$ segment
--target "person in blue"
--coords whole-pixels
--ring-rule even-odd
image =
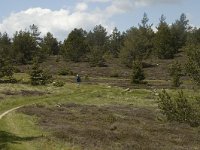
[[[80,74],[77,74],[76,79],[77,84],[80,85],[81,79],[79,75]]]

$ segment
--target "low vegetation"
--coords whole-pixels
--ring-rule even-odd
[[[199,147],[197,143],[199,136],[192,136],[191,139],[187,138],[191,135],[195,134],[195,131],[192,131],[190,127],[186,126],[182,126],[176,123],[175,124],[169,123],[163,123],[157,120],[157,112],[151,109],[137,107],[133,107],[129,105],[105,105],[101,106],[89,105],[83,105],[71,103],[67,104],[61,104],[55,107],[48,108],[39,106],[34,106],[26,107],[19,110],[28,115],[35,116],[39,117],[39,125],[43,127],[44,129],[52,131],[52,135],[59,139],[60,139],[78,146],[81,149],[131,149],[167,149],[171,148],[178,149],[180,145],[185,148],[192,148]],[[171,139],[172,135],[174,137]]]
[[[16,32],[11,40],[6,33],[0,35],[0,83],[0,114],[10,112],[0,119],[0,149],[20,150],[28,149],[32,150],[39,149],[49,150],[72,149],[128,149],[196,149],[200,149],[199,131],[200,121],[200,103],[199,99],[200,67],[199,55],[200,29],[190,27],[189,22],[183,13],[180,18],[170,25],[165,22],[166,17],[162,15],[156,33],[152,28],[146,13],[137,27],[132,27],[122,34],[116,27],[110,35],[102,25],[96,25],[93,30],[88,32],[82,29],[74,29],[63,42],[59,42],[50,32],[43,37],[40,36],[39,28],[35,25],[31,25],[29,30]],[[81,83],[76,85],[76,74],[81,75]],[[14,113],[9,111],[19,107]]]
[[[9,91],[4,91],[7,89],[1,87],[0,91],[2,99],[0,102],[0,110],[4,111],[10,108],[23,105],[27,105],[15,112],[11,113],[4,117],[0,121],[1,136],[0,141],[1,148],[8,149],[25,149],[29,148],[34,149],[108,149],[112,148],[115,149],[158,149],[163,148],[167,149],[174,148],[199,148],[199,144],[198,128],[191,127],[186,124],[181,124],[178,122],[168,122],[157,108],[157,100],[159,91],[140,89],[125,89],[117,87],[113,87],[105,84],[101,85],[90,85],[83,83],[79,86],[72,83],[67,83],[62,87],[55,87],[50,84],[43,86],[32,86],[28,84],[19,84],[17,85],[6,85],[7,88],[12,87]],[[191,90],[182,90],[189,95],[194,92]],[[167,91],[173,95],[175,91]],[[198,95],[198,91],[194,94]]]
[[[181,91],[179,92],[177,97],[173,97],[168,94],[164,89],[159,95],[159,105],[158,105],[164,115],[166,115],[167,119],[170,121],[176,121],[182,123],[187,123],[192,126],[196,127],[200,125],[200,107],[199,98],[195,98],[195,101],[193,102],[186,97],[183,93],[183,91]]]
[[[170,67],[169,69],[170,75],[172,79],[172,84],[174,87],[178,87],[182,84],[181,83],[180,79],[182,75],[182,70],[181,66],[179,62],[174,62]]]

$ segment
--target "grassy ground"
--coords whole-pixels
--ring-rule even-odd
[[[163,149],[200,149],[200,138],[198,134],[199,128],[192,128],[186,125],[180,125],[176,123],[169,123],[165,121],[158,111],[157,106],[157,93],[161,90],[151,89],[142,89],[122,88],[115,86],[110,86],[109,83],[97,82],[99,84],[92,84],[84,83],[79,86],[73,83],[73,77],[60,77],[58,79],[66,82],[65,86],[61,87],[55,87],[51,84],[46,86],[32,86],[28,84],[28,76],[25,74],[17,74],[16,77],[22,81],[17,84],[1,84],[0,91],[0,113],[12,108],[23,105],[24,107],[3,117],[0,121],[0,149],[20,150],[29,149],[59,150],[64,149],[134,149],[159,149],[163,147]],[[198,91],[183,89],[188,96],[199,95]],[[112,82],[114,78],[99,78],[98,80],[103,80]],[[173,95],[175,90],[168,90]]]

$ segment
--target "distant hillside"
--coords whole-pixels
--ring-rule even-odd
[[[67,70],[71,73],[67,76],[75,76],[77,73],[81,75],[82,79],[86,82],[91,83],[108,83],[108,84],[120,86],[125,87],[133,87],[130,83],[130,78],[132,70],[121,63],[120,59],[118,58],[111,59],[107,58],[105,67],[91,67],[89,63],[87,62],[81,62],[75,63],[71,61],[65,62],[61,56],[50,56],[45,62],[41,63],[41,67],[49,71],[54,75],[58,75],[62,70]],[[173,59],[159,59],[151,58],[143,62],[146,79],[148,82],[150,86],[155,86],[159,88],[167,87],[171,86],[169,72],[169,65],[173,63],[175,61],[180,61],[178,62],[182,64],[183,68],[186,61],[186,57],[182,51],[181,53],[177,54],[175,58]],[[28,72],[31,66],[29,65],[22,65],[18,68],[23,72]],[[181,77],[185,80],[189,78],[186,77]],[[73,78],[72,78],[68,80],[73,82]],[[90,78],[86,80],[85,78]]]

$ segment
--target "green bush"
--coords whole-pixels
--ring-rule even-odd
[[[119,73],[115,71],[113,72],[111,72],[110,77],[119,77]]]
[[[49,73],[44,71],[41,69],[40,68],[38,62],[35,62],[32,67],[32,69],[30,73],[31,84],[34,85],[45,85],[52,82],[52,77]]]
[[[67,69],[61,69],[58,74],[61,75],[66,76],[64,75],[69,75],[70,73],[71,72]]]
[[[56,62],[60,62],[61,59],[58,55],[56,58]]]
[[[200,44],[190,44],[188,45],[184,48],[184,51],[188,52],[187,53],[188,59],[186,64],[185,67],[187,74],[199,87],[200,85]]]
[[[89,81],[90,80],[89,75],[85,75],[85,78],[84,76],[85,81]]]
[[[76,75],[78,73],[76,73],[71,70],[69,71],[69,75]]]
[[[3,83],[15,83],[18,81],[15,79],[14,78],[13,76],[14,72],[15,67],[14,69],[13,65],[9,59],[5,58],[4,59],[1,55],[0,60],[0,80],[1,80],[0,82]]]
[[[142,82],[145,78],[144,73],[141,62],[139,61],[134,61],[133,64],[132,71],[131,82],[134,83],[138,84]]]
[[[175,62],[171,65],[169,69],[170,75],[172,79],[172,83],[174,87],[179,87],[180,86],[182,82],[180,80],[182,74],[180,73],[182,73],[182,69],[180,64],[176,61],[177,62]]]
[[[64,86],[65,83],[61,81],[55,81],[54,80],[53,85],[57,87],[61,87]]]
[[[1,78],[0,83],[13,83],[13,84],[18,82],[18,80],[14,78],[5,78],[7,79],[2,79]]]
[[[192,126],[199,126],[200,124],[200,112],[199,110],[200,106],[197,102],[193,104],[184,96],[183,91],[181,91],[178,93],[178,97],[173,97],[168,94],[164,89],[159,95],[159,102],[158,106],[161,110],[164,115],[166,116],[169,121],[176,121],[182,123],[187,123],[191,125]]]
[[[14,73],[21,73],[22,71],[17,67],[14,68]]]

